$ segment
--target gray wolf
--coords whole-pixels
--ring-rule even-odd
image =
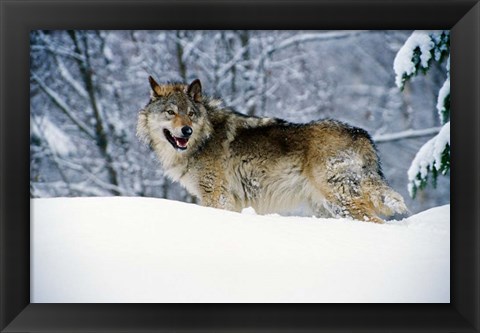
[[[372,140],[365,130],[337,121],[329,119],[302,124],[296,124],[275,118],[249,117],[222,106],[222,101],[203,96],[201,83],[198,79],[189,84],[159,84],[150,76],[151,97],[148,103],[138,114],[137,136],[154,150],[167,176],[183,185],[191,194],[199,198],[201,205],[237,211],[250,206],[261,214],[284,211],[306,203],[317,216],[330,216],[382,223],[380,215],[389,216],[407,211],[402,196],[388,186],[383,175],[376,149]]]

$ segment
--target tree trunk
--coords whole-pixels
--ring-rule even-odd
[[[108,150],[108,139],[103,121],[99,109],[92,77],[93,73],[93,70],[91,66],[89,53],[88,40],[86,33],[81,33],[80,37],[83,45],[83,53],[80,47],[77,32],[74,30],[67,31],[74,44],[75,52],[84,56],[84,60],[76,60],[80,70],[83,82],[84,82],[94,116],[95,120],[95,128],[96,144],[99,149],[101,155],[105,161],[108,178],[109,183],[118,188],[119,185],[117,172],[113,166],[113,159]],[[121,194],[117,189],[109,189],[115,195]]]

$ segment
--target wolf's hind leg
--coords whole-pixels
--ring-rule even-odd
[[[384,220],[379,217],[375,212],[374,208],[372,206],[370,201],[366,198],[362,196],[362,197],[353,198],[351,202],[347,203],[347,209],[350,213],[354,219],[358,220],[363,221],[378,223],[384,223]]]
[[[327,199],[327,206],[333,216],[337,217],[346,218],[362,221],[378,223],[385,223],[375,212],[372,208],[370,203],[366,200],[360,197],[352,198],[345,198],[341,199],[334,195],[328,197],[331,199]]]
[[[370,199],[374,207],[375,211],[383,215],[387,216],[391,216],[397,213],[401,214],[408,213],[408,209],[405,204],[404,200],[402,196],[387,185],[383,179],[377,178],[379,179],[374,178],[372,179],[368,179],[362,183],[362,187],[364,192],[369,194]]]
[[[339,174],[336,174],[326,179],[326,181],[319,180],[318,187],[320,191],[324,196],[326,201],[325,206],[333,217],[339,217],[371,222],[380,223],[384,222],[376,213],[374,206],[366,194],[361,187],[359,177],[353,173],[343,173]]]
[[[324,166],[316,166],[312,168],[311,173],[316,187],[323,195],[327,201],[327,206],[333,216],[349,218],[362,221],[381,223],[385,222],[377,215],[374,206],[363,186],[363,178],[365,174],[363,160],[356,155],[344,154],[339,154],[325,161]]]
[[[381,214],[387,216],[391,216],[397,213],[402,214],[408,213],[409,211],[405,204],[402,196],[398,193],[389,188],[388,188],[383,191],[382,195],[376,197],[373,202],[377,211]]]
[[[320,187],[320,190],[325,198],[324,206],[330,213],[334,217],[346,218],[377,223],[382,223],[384,222],[376,213],[372,203],[362,192],[360,188],[356,186],[350,175],[338,175],[334,178],[330,178],[327,182],[323,182]]]

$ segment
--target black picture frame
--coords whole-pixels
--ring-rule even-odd
[[[317,1],[310,0],[212,1],[156,1],[148,0],[92,1],[52,0],[48,1],[0,0],[1,49],[0,60],[0,124],[1,128],[0,175],[1,270],[0,275],[0,331],[6,332],[181,331],[263,331],[333,331],[387,331],[480,332],[479,307],[479,164],[480,3],[472,0],[391,1],[359,0]],[[29,150],[29,34],[31,29],[68,29],[80,29],[411,29],[451,29],[451,103],[452,107],[451,154],[451,304],[30,304],[30,245]]]

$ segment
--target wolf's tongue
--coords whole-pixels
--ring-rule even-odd
[[[174,137],[175,140],[177,145],[178,146],[184,148],[182,147],[186,147],[188,140],[188,139]]]

